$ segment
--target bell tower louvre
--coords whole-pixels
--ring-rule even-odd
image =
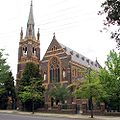
[[[32,62],[39,65],[40,63],[40,38],[39,27],[38,30],[36,37],[35,34],[34,26],[35,26],[33,14],[33,9],[32,0],[31,2],[30,9],[27,25],[26,31],[26,35],[24,37],[23,35],[23,31],[21,27],[20,38],[18,52],[18,58],[17,73],[17,77],[16,84],[18,88],[20,78],[21,78],[22,73],[25,67],[26,63],[31,62]]]

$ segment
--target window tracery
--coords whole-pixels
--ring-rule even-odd
[[[60,64],[57,58],[55,57],[53,57],[50,62],[50,81],[53,82],[60,82]]]

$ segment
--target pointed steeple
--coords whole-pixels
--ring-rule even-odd
[[[34,25],[34,21],[33,14],[33,9],[32,5],[33,7],[32,2],[31,0],[30,11],[28,21],[29,22],[26,24],[30,24]]]
[[[29,16],[27,24],[26,37],[29,38],[30,37],[35,38],[34,27],[34,20],[33,13],[33,9],[32,0],[31,2],[30,9]]]
[[[23,38],[23,31],[21,26],[20,38],[21,41]]]
[[[38,27],[37,39],[38,41],[40,38],[40,34],[39,29]]]
[[[97,56],[95,61],[99,68],[102,68],[97,59]]]
[[[53,34],[53,39],[56,39],[55,32]]]

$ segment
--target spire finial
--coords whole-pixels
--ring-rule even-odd
[[[23,28],[21,26],[21,32]]]
[[[96,63],[98,61],[96,56]]]
[[[32,0],[31,1],[31,7],[32,5]]]
[[[38,41],[40,37],[39,29],[38,27],[37,39]]]
[[[22,31],[23,28],[21,26],[20,38],[21,40],[23,37],[23,29]]]
[[[55,35],[55,31],[53,34],[53,39],[56,39]]]

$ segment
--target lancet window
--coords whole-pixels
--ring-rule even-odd
[[[60,64],[57,58],[53,57],[50,62],[50,81],[53,82],[60,82]]]
[[[23,56],[27,55],[27,47],[23,47]]]
[[[34,56],[36,56],[36,52],[37,52],[36,48],[33,47],[33,51],[32,52]]]

